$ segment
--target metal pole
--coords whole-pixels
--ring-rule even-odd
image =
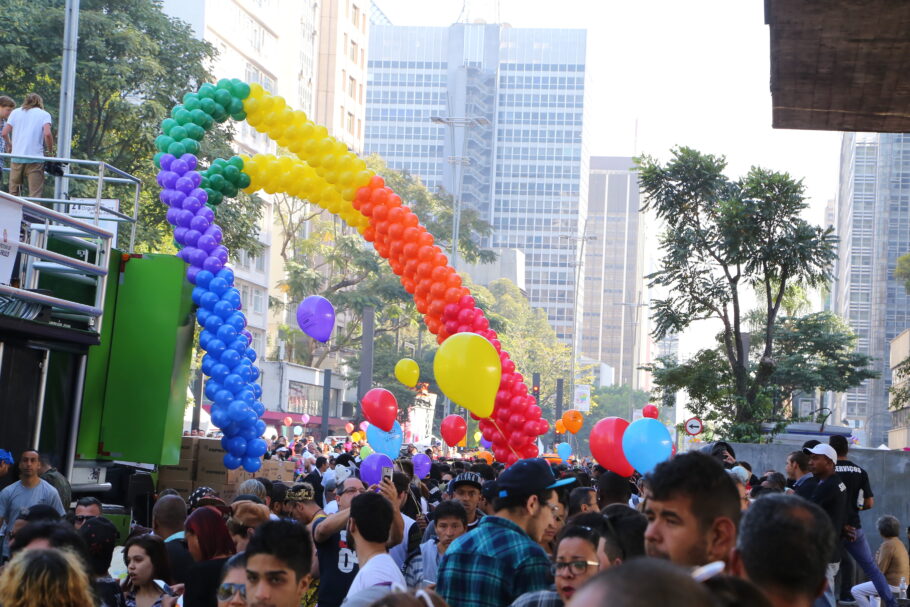
[[[562,418],[563,410],[563,403],[564,381],[563,377],[556,380],[555,401],[555,409],[556,413],[554,422]]]
[[[79,21],[79,10],[80,0],[66,0],[65,7],[65,16],[59,106],[57,156],[63,158],[70,158],[71,152],[75,82]],[[60,199],[68,192],[68,179],[57,177],[55,181],[55,198]]]
[[[332,373],[331,369],[325,369],[323,377],[323,398],[321,416],[322,414],[321,435],[321,440],[325,441],[329,434],[329,418],[330,412],[331,390]]]
[[[373,352],[375,309],[371,306],[366,306],[363,311],[361,355],[360,362],[360,375],[358,381],[357,403],[355,411],[355,417],[360,417],[360,403],[364,396],[372,387],[373,363]]]
[[[203,390],[203,374],[201,369],[196,369],[196,378],[194,389],[194,402],[191,425],[191,431],[198,431],[200,427],[201,409]]]

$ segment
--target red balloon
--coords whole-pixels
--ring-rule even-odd
[[[608,417],[597,422],[591,430],[590,437],[590,450],[595,459],[605,468],[625,477],[630,477],[635,471],[625,457],[622,445],[622,437],[629,424],[626,420],[616,417]]]
[[[398,411],[398,405],[395,396],[387,390],[380,388],[375,388],[368,391],[364,396],[361,402],[364,415],[367,421],[384,431],[389,432],[393,427]]]
[[[467,426],[465,419],[458,415],[452,414],[443,419],[440,430],[442,437],[449,446],[455,446],[466,436]]]
[[[657,419],[659,416],[659,411],[656,405],[650,404],[644,406],[642,413],[644,417],[649,418]]]
[[[292,425],[293,421],[291,417],[290,416],[286,416],[283,420],[283,425],[287,427]]]

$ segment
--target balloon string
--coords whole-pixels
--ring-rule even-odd
[[[522,459],[520,455],[519,455],[508,441],[508,438],[500,428],[493,417],[491,415],[488,419],[492,422],[494,426],[503,438],[506,444],[512,452],[518,459]]]

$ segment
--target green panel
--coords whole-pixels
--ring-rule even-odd
[[[192,313],[191,286],[185,279],[185,263],[178,258],[168,255],[146,255],[129,261],[122,276],[117,300],[101,434],[101,452],[110,458],[145,463],[170,465],[178,463],[194,332],[195,317]]]
[[[87,360],[82,406],[76,450],[77,459],[92,460],[98,458],[98,445],[100,438],[101,423],[103,410],[113,329],[116,316],[116,300],[119,289],[119,277],[121,258],[121,252],[115,249],[111,252],[100,339],[100,344],[89,349]]]

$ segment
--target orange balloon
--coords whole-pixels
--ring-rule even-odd
[[[351,433],[354,431],[354,426],[352,423],[348,422],[345,426],[345,428],[346,432],[350,434]]]
[[[491,466],[494,460],[493,456],[490,452],[484,451],[480,451],[474,455],[483,459],[487,462]]]
[[[562,419],[560,419],[555,421],[555,432],[558,434],[563,434],[566,432],[566,428]]]
[[[577,433],[581,428],[583,424],[583,415],[578,411],[573,409],[565,412],[562,417],[563,424],[567,430],[573,434]]]

